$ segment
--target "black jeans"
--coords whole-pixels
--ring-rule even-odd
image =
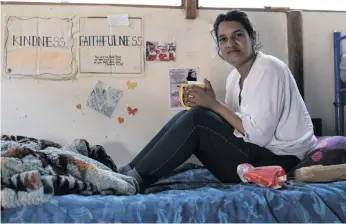
[[[235,137],[233,133],[233,127],[222,118],[212,111],[202,108],[197,107],[187,111],[182,111],[176,114],[128,165],[126,169],[132,169],[125,173],[136,178],[140,185],[141,191],[160,178],[167,174],[187,160],[193,153],[212,174],[222,182],[227,183],[239,183],[240,179],[237,173],[237,166],[242,163],[249,163],[255,166],[280,165],[287,172],[299,163],[300,160],[294,156],[280,156],[276,155],[267,149],[244,141],[243,139]]]

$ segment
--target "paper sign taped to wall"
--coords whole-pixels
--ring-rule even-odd
[[[114,26],[129,26],[129,16],[126,14],[117,14],[113,15],[109,15],[107,16],[109,25]]]
[[[61,18],[21,17],[9,16],[6,22],[5,53],[5,73],[11,76],[17,75],[26,76],[34,76],[45,77],[49,76],[55,79],[58,79],[62,77],[68,77],[75,74],[74,67],[74,49],[73,26],[73,20],[70,18]]]
[[[176,110],[178,110],[183,108],[180,103],[179,94],[180,84],[185,83],[189,81],[198,81],[198,69],[196,68],[183,68],[179,69],[170,69],[169,72],[169,101],[169,109]]]
[[[144,60],[142,34],[142,18],[130,18],[130,21],[133,26],[109,26],[108,22],[106,17],[81,17],[79,27],[79,38],[78,42],[79,48],[79,53],[80,73],[89,73],[98,74],[102,73],[111,74],[127,74],[131,76],[142,74],[144,67]]]
[[[89,97],[86,105],[91,108],[98,112],[99,112],[107,116],[107,117],[111,117],[111,116],[119,101],[124,91],[116,89],[108,85],[107,85],[101,81],[98,81],[95,87],[91,93]]]

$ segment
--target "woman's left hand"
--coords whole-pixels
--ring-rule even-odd
[[[216,98],[216,96],[211,84],[207,79],[204,79],[205,86],[204,88],[196,85],[194,85],[186,90],[184,98],[187,106],[192,107],[198,106],[203,107],[210,109],[213,109],[215,105],[217,105],[218,101]]]

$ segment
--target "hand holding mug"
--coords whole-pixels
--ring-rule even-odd
[[[215,93],[210,82],[206,79],[204,79],[204,83],[193,83],[183,84],[181,87],[181,98],[180,96],[182,106],[187,107],[186,109],[197,106],[204,107],[210,109],[212,109],[217,102],[218,102],[216,98]]]

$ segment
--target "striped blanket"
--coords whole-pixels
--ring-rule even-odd
[[[135,179],[131,177],[125,176],[117,172],[117,168],[113,161],[107,154],[102,146],[98,145],[90,146],[86,140],[80,139],[75,140],[69,144],[62,146],[49,140],[40,140],[23,136],[13,136],[3,135],[1,139],[1,207],[5,209],[30,205],[38,205],[47,202],[52,195],[78,194],[85,195],[93,195],[97,194],[106,195],[135,195],[138,191],[138,185]]]

